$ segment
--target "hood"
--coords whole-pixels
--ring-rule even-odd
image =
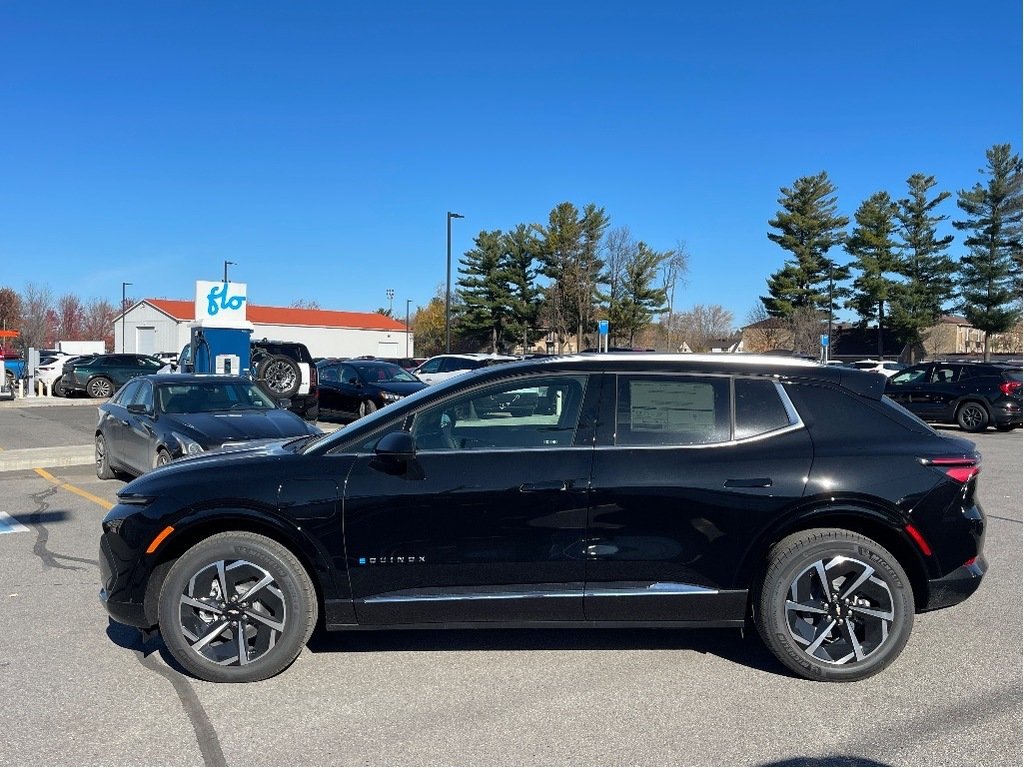
[[[253,440],[273,440],[307,435],[311,433],[305,421],[295,414],[283,409],[260,411],[256,410],[210,413],[165,415],[169,426],[187,434],[206,446],[220,445],[226,442],[243,442]]]

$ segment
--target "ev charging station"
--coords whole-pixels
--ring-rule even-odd
[[[195,373],[211,373],[249,376],[250,371],[250,340],[254,327],[247,320],[247,284],[240,283],[197,281],[196,286],[195,313],[196,321],[190,325],[190,357]]]

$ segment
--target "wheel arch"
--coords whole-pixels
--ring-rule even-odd
[[[774,545],[791,534],[806,530],[820,528],[837,528],[852,531],[873,540],[890,552],[898,561],[910,580],[916,606],[927,605],[929,593],[928,568],[920,552],[903,529],[903,525],[896,516],[880,507],[856,503],[839,504],[822,500],[779,522],[756,540],[743,560],[739,574],[739,582],[748,586],[749,599],[753,605],[760,588],[760,582],[767,567],[768,555]]]
[[[969,394],[961,397],[955,402],[953,409],[954,416],[964,404],[974,403],[982,406],[986,412],[990,420],[993,418],[993,413],[989,403],[986,398],[973,394]]]
[[[258,534],[274,541],[289,550],[298,560],[309,576],[315,591],[320,617],[324,616],[324,600],[334,595],[334,570],[327,555],[299,530],[283,521],[253,510],[239,509],[210,509],[188,522],[178,521],[174,527],[174,533],[155,554],[156,560],[151,569],[144,601],[145,617],[155,626],[158,622],[158,598],[164,581],[174,562],[193,546],[214,535],[234,531]],[[315,557],[310,552],[317,552]]]

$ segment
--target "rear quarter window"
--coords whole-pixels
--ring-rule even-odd
[[[905,438],[908,433],[935,433],[931,428],[885,397],[882,401],[857,395],[842,389],[809,382],[791,382],[784,385],[785,389],[805,424],[812,429],[815,439],[829,438],[840,440],[860,439],[877,441],[881,440]]]

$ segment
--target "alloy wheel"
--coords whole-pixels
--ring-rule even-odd
[[[962,406],[959,417],[960,424],[967,430],[972,431],[977,429],[987,422],[987,415],[983,408],[979,405],[974,403],[969,403]]]
[[[269,387],[276,392],[288,392],[295,384],[296,379],[294,367],[287,362],[276,360],[268,364],[263,374],[266,382]]]
[[[786,622],[792,637],[807,655],[822,663],[837,665],[867,660],[886,645],[895,616],[893,596],[889,584],[875,568],[859,560],[842,556],[836,556],[826,560],[819,560],[802,571],[791,583],[785,607]]]
[[[285,599],[273,576],[266,570],[246,560],[219,560],[205,566],[191,577],[180,597],[178,610],[180,629],[191,648],[209,661],[222,666],[242,666],[256,661],[272,650],[281,638],[287,620]]]

